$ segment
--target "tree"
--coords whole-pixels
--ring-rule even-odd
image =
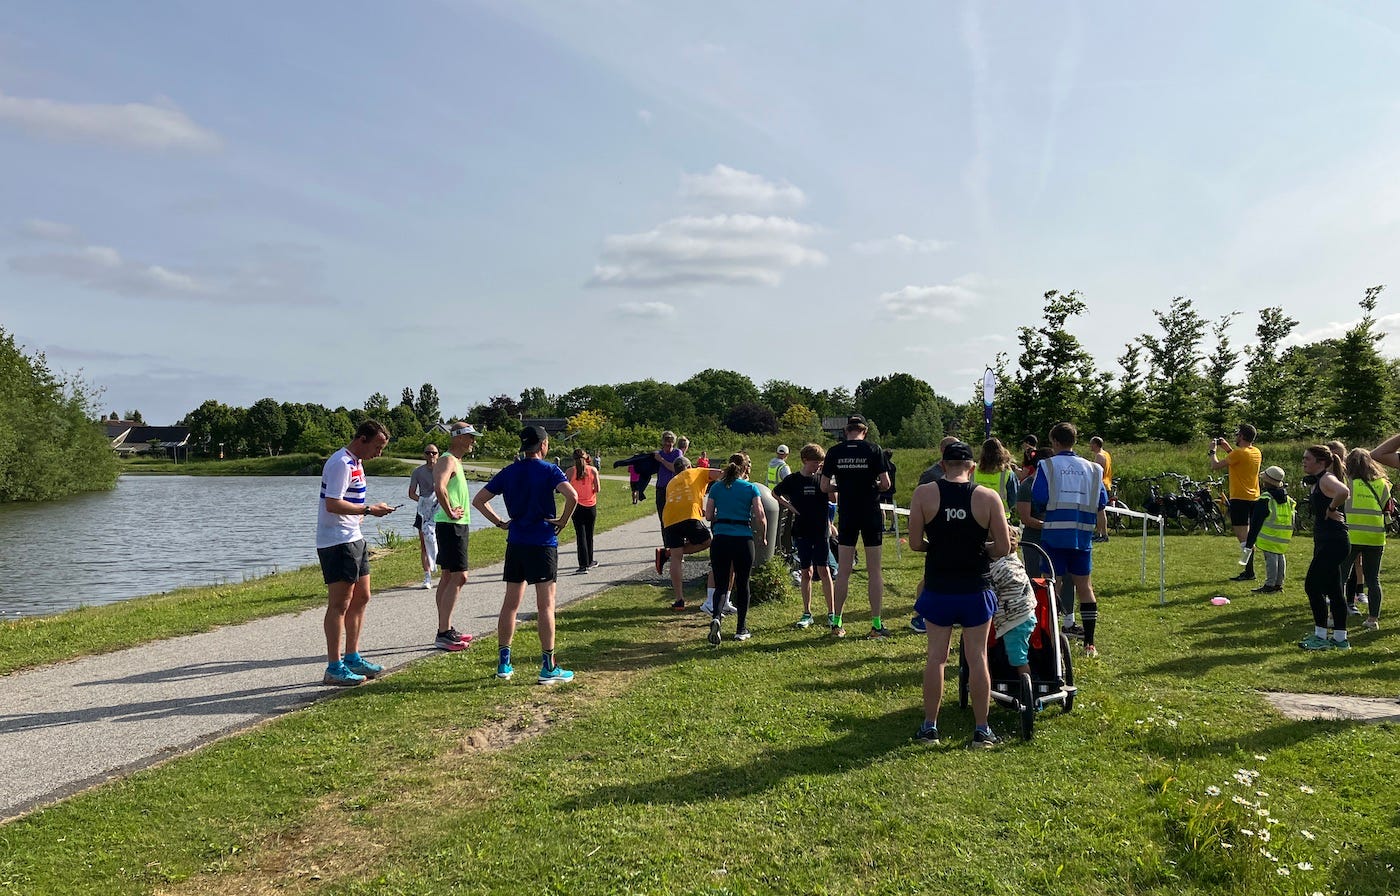
[[[423,435],[424,430],[412,406],[408,404],[401,403],[390,410],[384,423],[389,430],[393,438],[410,438]]]
[[[139,409],[133,409],[125,412],[123,419],[131,422],[137,425],[146,425],[141,412]]]
[[[746,435],[751,434],[776,434],[779,430],[777,420],[771,408],[755,400],[740,403],[734,406],[724,420],[724,425],[733,432]]]
[[[762,385],[759,399],[780,417],[790,408],[796,405],[802,405],[808,408],[814,408],[818,402],[817,395],[807,388],[785,380],[770,379]]]
[[[1389,427],[1393,403],[1388,367],[1377,347],[1384,334],[1376,331],[1374,313],[1383,285],[1367,288],[1359,304],[1365,314],[1338,342],[1336,363],[1332,375],[1333,415],[1337,422],[1337,435],[1349,445],[1365,442],[1373,444],[1381,438],[1383,429]]]
[[[743,374],[732,371],[709,368],[698,373],[678,385],[678,389],[691,397],[695,413],[724,419],[730,410],[743,403],[756,403],[759,399],[759,392],[751,379]]]
[[[205,454],[213,455],[226,447],[229,453],[234,452],[236,442],[241,441],[241,416],[235,409],[210,398],[186,415],[180,423],[190,429],[191,442],[201,448]]]
[[[363,409],[369,417],[378,420],[382,420],[387,414],[389,410],[389,401],[387,396],[380,392],[375,392],[369,396],[364,405]]]
[[[625,424],[632,426],[654,426],[675,429],[683,429],[691,425],[695,417],[695,406],[690,394],[672,385],[650,379],[618,385],[617,392],[623,404]]]
[[[431,383],[424,382],[419,388],[416,399],[412,404],[422,428],[426,431],[441,421],[441,412],[438,392]]]
[[[1128,343],[1123,354],[1116,359],[1122,371],[1115,396],[1112,422],[1108,429],[1110,439],[1120,442],[1134,442],[1143,439],[1148,407],[1141,366],[1142,347],[1135,343]]]
[[[623,417],[624,411],[623,403],[616,388],[611,385],[585,385],[573,389],[558,397],[556,404],[555,413],[560,416],[569,417],[586,410],[597,411],[612,419],[619,419]]]
[[[1299,322],[1287,316],[1281,307],[1267,307],[1262,310],[1255,332],[1257,342],[1243,349],[1247,357],[1244,391],[1245,416],[1257,429],[1261,439],[1269,440],[1282,438],[1286,429],[1285,417],[1290,387],[1283,375],[1283,365],[1277,353],[1280,342],[1290,334]]]
[[[899,445],[903,447],[927,448],[936,445],[944,435],[946,426],[945,407],[943,403],[936,399],[924,401],[915,408],[912,413],[901,422],[899,432]]]
[[[601,412],[590,410],[583,410],[567,418],[567,427],[569,431],[577,431],[582,433],[586,439],[592,437],[609,425],[608,417]]]
[[[281,407],[273,398],[263,398],[254,403],[248,410],[243,425],[244,437],[250,448],[256,445],[259,451],[265,450],[269,456],[278,452],[287,429],[287,423]]]
[[[820,428],[820,420],[814,412],[802,404],[793,404],[786,409],[779,420],[782,430],[807,430]]]
[[[480,420],[487,429],[511,428],[518,429],[522,412],[519,404],[507,394],[500,394],[490,398],[486,404],[473,407],[470,412],[469,417],[476,420]]]
[[[554,414],[557,400],[548,396],[543,388],[532,387],[522,390],[520,397],[520,413],[527,417],[548,417]]]
[[[1147,396],[1151,417],[1151,434],[1174,444],[1183,444],[1200,434],[1200,400],[1202,381],[1198,368],[1202,358],[1200,347],[1206,325],[1204,318],[1195,310],[1193,302],[1186,297],[1175,297],[1166,313],[1157,309],[1153,312],[1163,332],[1161,337],[1143,335],[1142,342],[1150,357],[1152,374]]]
[[[406,386],[402,389],[400,404],[406,405],[412,408],[415,402],[415,394],[411,386]]]
[[[872,382],[876,383],[868,389],[858,388],[856,393],[861,396],[858,408],[868,421],[873,419],[881,422],[884,430],[891,438],[898,437],[901,422],[913,413],[916,408],[928,401],[937,401],[939,397],[928,383],[907,373],[899,372],[886,377],[863,381],[862,388]],[[943,403],[951,407],[951,402],[942,399]]]
[[[1088,396],[1085,387],[1096,379],[1092,357],[1068,328],[1068,320],[1086,312],[1087,306],[1077,289],[1067,293],[1051,290],[1043,294],[1043,324],[1039,327],[1022,327],[1018,329],[1019,354],[1016,373],[1008,381],[1003,360],[998,358],[997,368],[999,384],[998,402],[1004,410],[1002,432],[1045,434],[1056,422],[1069,421],[1083,424],[1088,414]]]
[[[1232,347],[1227,330],[1239,312],[1233,311],[1220,317],[1211,327],[1216,342],[1214,349],[1206,360],[1206,370],[1204,380],[1204,398],[1205,408],[1203,418],[1206,434],[1222,435],[1237,422],[1239,404],[1235,396],[1237,388],[1229,379],[1239,361],[1240,353]]]

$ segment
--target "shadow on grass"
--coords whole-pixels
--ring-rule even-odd
[[[1395,868],[1400,865],[1400,850],[1393,849],[1373,852],[1364,851],[1344,857],[1335,864],[1332,870],[1332,892],[1355,894],[1359,896],[1383,896],[1395,893],[1397,888]]]
[[[681,775],[601,787],[579,797],[561,802],[556,808],[564,811],[632,804],[669,804],[684,805],[721,799],[742,798],[771,789],[792,776],[825,776],[843,774],[852,767],[865,766],[894,751],[909,746],[921,712],[915,707],[909,707],[873,718],[851,715],[835,716],[830,727],[845,733],[832,741],[808,744],[764,753],[760,756],[729,764],[715,764]]]

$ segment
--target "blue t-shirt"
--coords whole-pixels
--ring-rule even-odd
[[[757,486],[743,479],[737,479],[727,487],[722,480],[712,484],[707,496],[714,501],[716,510],[713,529],[714,535],[723,535],[749,537],[753,536],[751,521],[753,499],[760,494]],[[743,522],[722,522],[726,520],[738,520]]]
[[[557,547],[558,542],[555,530],[547,521],[556,517],[555,490],[559,483],[567,481],[564,472],[556,465],[537,458],[516,461],[500,471],[485,486],[488,491],[502,496],[510,518],[507,539],[508,543]]]

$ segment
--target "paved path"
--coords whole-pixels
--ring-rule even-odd
[[[1299,720],[1319,719],[1360,721],[1365,723],[1400,722],[1400,707],[1395,699],[1316,694],[1302,694],[1282,692],[1266,692],[1262,695],[1286,717]]]
[[[322,609],[317,608],[0,677],[0,819],[9,818],[125,772],[150,765],[310,703],[338,690],[321,684],[325,663]],[[656,519],[650,515],[596,536],[598,566],[588,575],[574,575],[576,560],[572,544],[560,549],[559,605],[579,600],[620,582],[644,577],[654,582],[653,549],[659,540]],[[392,669],[436,652],[430,646],[436,629],[432,593],[418,588],[377,591],[368,608],[364,642],[366,655]],[[454,621],[459,629],[479,636],[493,634],[502,596],[501,564],[472,571],[457,608]],[[533,610],[533,592],[528,592],[521,610]],[[494,638],[486,637],[486,648],[495,651]]]

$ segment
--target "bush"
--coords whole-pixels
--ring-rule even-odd
[[[755,566],[751,573],[750,586],[751,604],[757,604],[784,600],[789,596],[792,585],[790,573],[787,565],[781,558],[774,556],[762,564]]]

